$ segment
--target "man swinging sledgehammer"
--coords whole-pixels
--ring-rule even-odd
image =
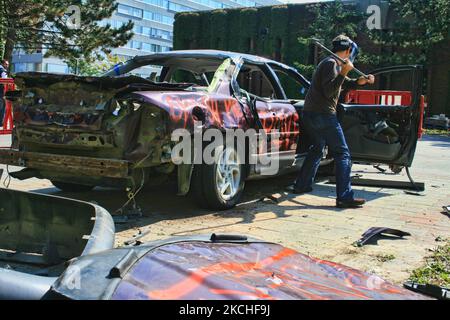
[[[337,196],[336,206],[340,208],[359,208],[365,204],[366,200],[355,198],[351,185],[351,169],[352,165],[350,152],[341,126],[337,117],[337,104],[343,87],[347,89],[374,83],[376,78],[372,75],[355,79],[347,78],[348,73],[354,69],[353,62],[357,54],[357,46],[348,36],[340,35],[333,40],[333,52],[347,62],[345,64],[333,56],[329,56],[319,64],[313,76],[311,86],[306,97],[303,117],[304,129],[312,140],[312,144],[299,175],[295,183],[293,193],[298,194],[312,192],[312,188],[323,154],[324,147],[328,145],[330,153],[334,158],[336,166]]]

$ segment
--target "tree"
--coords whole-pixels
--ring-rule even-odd
[[[450,8],[448,0],[391,0],[390,5],[391,9],[396,17],[392,28],[385,30],[373,30],[369,32],[370,38],[378,45],[390,51],[390,54],[369,57],[379,65],[396,64],[426,64],[430,55],[431,50],[433,50],[435,45],[449,38],[450,26]]]
[[[47,49],[46,56],[57,56],[67,61],[73,59],[81,59],[91,60],[97,58],[97,53],[102,52],[108,54],[112,48],[124,45],[133,35],[132,31],[133,25],[131,21],[116,29],[112,28],[110,24],[100,25],[100,21],[111,16],[118,5],[112,0],[0,0],[0,21],[3,25],[0,29],[0,35],[4,44],[4,58],[10,60],[14,48],[20,48],[28,52]],[[70,6],[77,6],[80,10],[80,25],[75,28],[68,23],[73,16],[71,12],[66,12]]]
[[[341,1],[334,1],[325,4],[321,3],[309,5],[307,7],[309,11],[313,16],[312,22],[304,33],[304,36],[298,38],[300,45],[308,47],[312,45],[310,39],[313,38],[317,38],[322,40],[324,44],[330,47],[332,41],[338,34],[344,34],[352,38],[356,38],[358,33],[364,21],[365,14],[358,12],[353,4],[345,4]],[[315,68],[313,61],[309,64],[295,63],[295,66],[305,75],[310,78]]]

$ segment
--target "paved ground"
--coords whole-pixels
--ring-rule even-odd
[[[356,187],[357,195],[369,199],[368,205],[362,210],[339,210],[334,207],[334,187],[320,182],[312,194],[301,196],[289,195],[281,191],[294,179],[290,176],[270,180],[249,182],[243,202],[238,208],[225,212],[214,212],[197,209],[189,200],[175,196],[176,185],[168,185],[143,191],[137,199],[144,212],[144,218],[129,224],[117,226],[117,246],[140,232],[151,231],[144,241],[194,234],[231,233],[245,234],[282,244],[319,258],[335,261],[360,269],[378,274],[387,279],[400,284],[407,279],[412,270],[421,266],[430,250],[440,244],[435,239],[450,237],[450,217],[441,213],[443,205],[450,205],[450,137],[425,137],[419,145],[412,173],[416,181],[426,182],[427,190],[422,197],[405,194],[402,190]],[[87,194],[75,194],[61,193],[45,180],[32,179],[24,182],[11,179],[10,188],[65,196],[96,202],[113,212],[126,201],[125,193],[117,190],[97,189]],[[397,228],[411,233],[412,237],[405,240],[381,240],[376,244],[357,249],[351,245],[369,228],[374,226]],[[370,166],[354,166],[354,173],[363,174],[365,178],[398,180],[407,181],[406,174],[396,175],[382,174]],[[265,195],[274,195],[281,202],[257,201]],[[0,138],[1,145],[7,144],[5,138]],[[9,168],[13,172],[19,168]]]

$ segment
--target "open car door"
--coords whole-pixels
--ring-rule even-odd
[[[424,107],[422,93],[423,70],[421,66],[409,65],[378,69],[370,73],[376,76],[376,84],[365,87],[361,90],[357,90],[346,93],[345,103],[340,104],[338,113],[347,141],[354,162],[358,163],[383,164],[410,167],[413,161],[418,140],[422,130]]]

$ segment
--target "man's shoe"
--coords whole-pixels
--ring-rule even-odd
[[[336,206],[339,208],[361,208],[366,202],[366,200],[362,199],[352,199],[354,200],[343,201],[337,200]]]
[[[312,192],[313,190],[313,188],[308,188],[304,190],[296,189],[294,185],[292,185],[286,188],[287,191],[294,194],[300,195]]]

